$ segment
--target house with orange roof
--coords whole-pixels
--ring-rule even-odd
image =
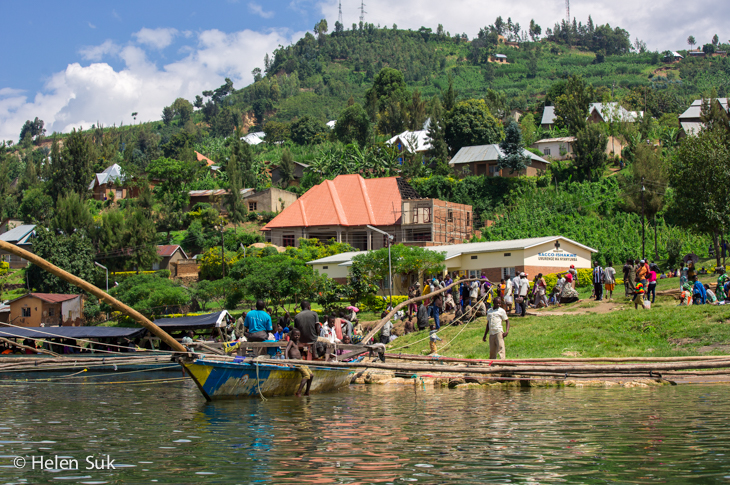
[[[344,242],[362,250],[378,249],[387,246],[387,237],[367,227],[371,226],[394,235],[394,243],[399,243],[423,246],[460,243],[469,239],[473,233],[472,207],[434,199],[421,198],[405,180],[399,177],[366,179],[357,173],[339,176],[313,187],[262,228],[267,241],[279,246],[298,246],[300,238]]]

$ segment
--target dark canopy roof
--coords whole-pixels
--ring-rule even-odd
[[[61,327],[8,327],[0,326],[0,337],[13,338],[32,338],[36,339],[55,338],[83,339],[94,338],[135,338],[142,335],[146,330],[142,328],[110,327],[82,326],[75,327],[71,326]]]
[[[170,318],[163,318],[157,319],[153,322],[165,331],[184,330],[189,330],[218,327],[224,327],[226,324],[226,316],[230,315],[224,309],[223,311],[204,315]]]

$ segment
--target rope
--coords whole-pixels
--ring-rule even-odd
[[[17,379],[10,381],[6,381],[4,382],[27,383],[36,383],[62,385],[114,385],[118,384],[133,385],[141,385],[153,383],[157,383],[178,382],[189,378],[185,377],[181,377],[179,378],[156,379],[133,381],[96,382],[45,382],[41,380],[27,380]],[[0,387],[14,387],[18,384],[0,384]]]
[[[424,341],[430,339],[430,334],[429,336],[411,343],[395,348],[389,350],[393,351],[398,350],[405,348],[407,348]],[[447,325],[442,326],[436,333],[437,334],[448,327],[453,325],[460,320],[466,316],[463,314],[458,318],[453,320]],[[486,293],[481,299],[476,302],[478,303],[483,302],[487,297]],[[466,324],[467,325],[474,319],[473,314],[471,318]]]
[[[263,395],[260,388],[259,366],[258,362],[256,362],[256,359],[262,358],[259,356],[254,359],[253,365],[254,364],[256,368],[257,385],[257,389],[260,396],[263,401],[267,401],[267,400]]]

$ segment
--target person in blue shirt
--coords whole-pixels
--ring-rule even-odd
[[[707,300],[707,294],[704,285],[698,280],[697,276],[694,276],[693,281],[694,281],[693,290],[693,304],[706,304]]]
[[[266,304],[261,300],[256,301],[256,310],[253,310],[247,313],[244,323],[244,335],[248,341],[255,342],[262,342],[268,339],[268,332],[273,332],[271,316],[264,310]]]

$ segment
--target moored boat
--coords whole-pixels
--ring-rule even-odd
[[[295,365],[259,363],[252,361],[227,361],[203,356],[189,362],[182,362],[183,367],[199,388],[205,398],[209,401],[263,396],[265,397],[294,395],[301,384],[302,377]],[[310,392],[319,393],[333,391],[349,385],[353,370],[348,368],[339,368],[311,366],[310,369],[314,375]]]

